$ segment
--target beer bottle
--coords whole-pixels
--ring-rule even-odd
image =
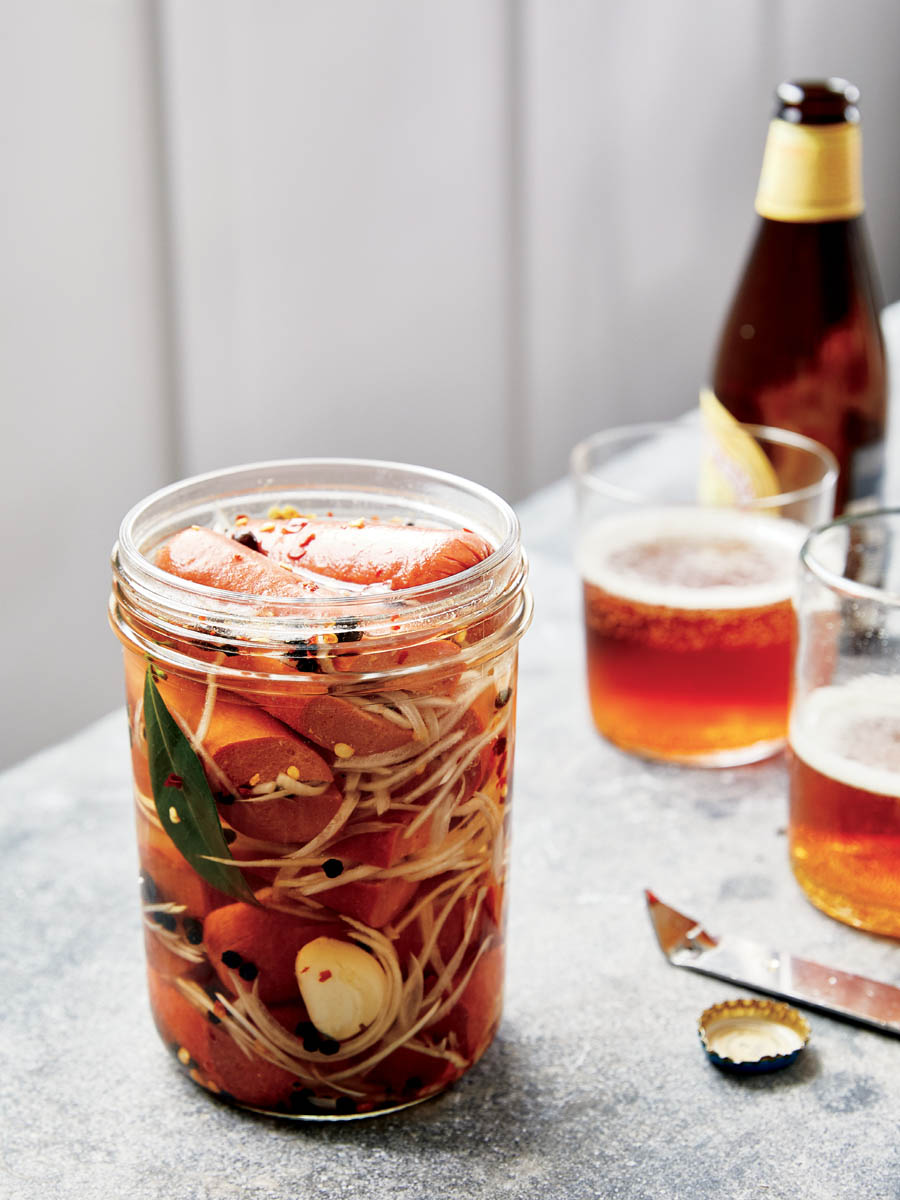
[[[858,89],[842,79],[781,83],[776,92],[776,114],[769,127],[755,207],[761,221],[720,338],[714,362],[712,384],[716,396],[740,420],[794,430],[817,439],[833,451],[840,466],[836,511],[866,507],[877,501],[882,485],[886,407],[886,365],[878,314],[879,300],[863,212]]]

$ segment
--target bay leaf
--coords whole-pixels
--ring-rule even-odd
[[[187,738],[166,707],[154,680],[152,666],[148,666],[145,679],[143,704],[150,773],[155,807],[163,828],[186,861],[207,883],[233,898],[256,903],[254,895],[238,865],[232,858],[221,826],[215,801],[200,760]],[[231,862],[216,862],[211,859],[227,859]]]

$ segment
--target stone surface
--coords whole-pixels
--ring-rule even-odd
[[[642,899],[644,885],[717,931],[730,931],[853,971],[900,984],[898,944],[855,932],[827,919],[804,901],[790,874],[785,847],[786,783],[782,761],[718,773],[647,765],[606,746],[593,731],[585,704],[578,584],[570,564],[568,491],[560,486],[534,498],[522,510],[537,611],[521,661],[506,1015],[498,1038],[480,1066],[445,1096],[402,1113],[370,1121],[314,1126],[247,1115],[216,1102],[183,1078],[156,1038],[145,999],[124,715],[118,713],[0,777],[2,1004],[0,1008],[0,1197],[11,1200],[335,1200],[339,1197],[698,1200],[753,1196],[879,1199],[898,1194],[897,1108],[900,1103],[900,1041],[811,1013],[812,1045],[794,1068],[778,1074],[735,1080],[709,1066],[698,1042],[695,1022],[705,1006],[741,993],[726,984],[668,966],[656,945]]]

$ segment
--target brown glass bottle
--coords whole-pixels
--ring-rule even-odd
[[[878,315],[880,304],[863,213],[858,90],[844,80],[784,83],[776,90],[777,110],[770,127],[755,208],[762,218],[717,347],[711,384],[720,401],[740,420],[795,430],[821,441],[835,453],[841,469],[836,511],[877,502],[882,486],[886,398],[885,356]]]

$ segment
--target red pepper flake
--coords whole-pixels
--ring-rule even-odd
[[[306,538],[298,542],[291,548],[286,551],[289,558],[295,560],[303,557],[306,552],[306,548],[316,536],[314,532],[309,534]]]
[[[327,517],[332,518],[334,517],[334,512],[329,510],[326,514]]]
[[[332,972],[328,969],[320,971],[318,978],[319,982],[324,982],[332,977]]]
[[[289,520],[283,527],[283,532],[288,533],[299,533],[307,526],[308,522],[307,520],[300,518]]]
[[[309,966],[305,966],[301,969],[300,974],[302,974],[306,973],[310,970]]]
[[[397,661],[398,665],[402,665],[407,659],[409,655],[409,650],[400,650],[397,655]]]
[[[500,736],[495,741],[493,749],[494,754],[498,757],[505,753],[507,746],[507,740],[505,736]]]
[[[237,794],[243,798],[247,798],[253,795],[252,789],[246,785],[242,785],[237,787]]]
[[[398,624],[393,624],[391,627],[392,631],[400,631],[402,625]]]
[[[169,774],[164,783],[164,786],[168,788],[174,788],[180,790],[183,788],[183,778],[173,772]]]

